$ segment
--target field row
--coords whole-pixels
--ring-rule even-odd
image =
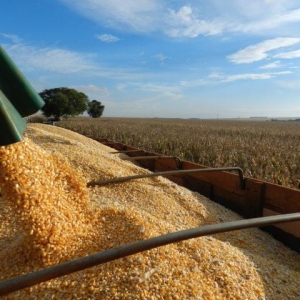
[[[59,126],[69,129],[93,138],[105,138],[157,153],[177,156],[182,159],[212,167],[225,167],[238,166],[244,170],[245,176],[267,181],[288,187],[299,188],[300,178],[300,124],[295,122],[270,122],[246,121],[202,120],[162,119],[143,119],[109,118],[94,119],[81,117],[60,122]]]

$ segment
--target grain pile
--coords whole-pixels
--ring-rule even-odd
[[[67,130],[51,126],[34,124],[29,126],[26,138],[23,142],[0,148],[0,281],[41,268],[115,247],[130,242],[145,239],[167,233],[203,225],[239,219],[239,216],[201,196],[176,185],[163,178],[143,179],[111,186],[86,188],[86,183],[91,180],[145,173],[146,171],[109,153],[111,149],[89,139]],[[258,229],[252,229],[190,240],[151,250],[34,286],[8,295],[6,299],[209,299],[300,299],[300,255],[289,250]]]

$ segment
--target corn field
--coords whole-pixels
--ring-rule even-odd
[[[294,122],[251,121],[209,120],[158,119],[109,118],[94,119],[85,117],[78,117],[57,123],[57,125],[96,139],[104,138],[124,143],[142,149],[167,155],[177,156],[182,159],[211,167],[232,167],[237,166],[243,169],[246,176],[293,188],[300,188],[300,123]]]

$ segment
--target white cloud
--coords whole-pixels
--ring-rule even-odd
[[[175,1],[167,0],[109,0],[58,0],[66,5],[80,14],[92,20],[109,28],[113,28],[122,31],[145,33],[162,32],[168,36],[175,38],[193,38],[203,35],[218,35],[227,32],[233,32],[252,33],[263,35],[269,30],[281,28],[283,37],[295,31],[295,26],[300,23],[300,11],[298,1],[292,0],[278,0],[274,1],[268,0],[261,1],[237,0],[226,1],[214,0],[208,0],[203,3],[198,1],[192,1],[193,5],[189,4],[182,0]]]
[[[118,84],[116,88],[123,92],[125,96],[127,91],[131,96],[130,97],[131,99],[138,98],[137,103],[142,104],[144,96],[149,98],[147,99],[153,99],[154,102],[169,101],[173,101],[178,100],[183,98],[181,87],[177,84],[160,84],[149,82],[144,83],[142,82],[132,82],[125,84]],[[143,107],[148,114],[150,112],[149,108]]]
[[[87,85],[73,86],[73,88],[86,94],[87,94],[90,99],[91,100],[95,99],[97,100],[108,97],[110,94],[109,90],[107,87],[103,87],[101,88],[92,84]]]
[[[232,82],[240,80],[265,80],[274,77],[274,75],[268,73],[264,74],[258,74],[254,73],[252,74],[244,74],[226,75],[222,75],[220,74],[216,76],[212,76],[210,75],[209,74],[208,79],[199,79],[187,81],[181,81],[180,84],[183,88],[197,87],[202,86],[212,86],[217,85],[228,82]]]
[[[270,74],[240,74],[236,75],[231,75],[227,77],[224,81],[225,82],[231,82],[239,80],[249,80],[247,79],[254,80],[260,80],[269,79],[273,76]]]
[[[94,65],[87,54],[82,54],[72,51],[62,49],[58,48],[52,48],[48,47],[44,48],[40,48],[22,43],[23,44],[4,45],[5,49],[8,53],[13,59],[22,69],[31,71],[36,70],[43,70],[61,73],[76,73],[81,71],[94,69]]]
[[[171,8],[172,4],[168,1],[148,0],[128,0],[125,2],[121,0],[110,0],[109,2],[105,0],[59,0],[63,3],[80,14],[96,22],[106,26],[112,28],[122,31],[132,31],[140,33],[149,33],[157,31],[163,32],[167,35],[173,37],[186,37],[193,38],[202,35],[215,35],[221,33],[224,29],[223,22],[215,20],[206,20],[199,17],[196,12],[198,7],[193,8],[188,5],[182,5],[176,10]]]
[[[245,24],[240,24],[233,30],[235,31],[254,33],[259,32],[262,30],[266,30],[271,29],[278,28],[281,26],[288,26],[289,24],[298,23],[300,22],[300,9],[290,11],[286,12],[282,12],[278,14],[276,14],[270,17],[263,18],[262,20],[256,21],[252,21]]]
[[[161,64],[162,65],[163,65],[165,60],[170,58],[170,57],[163,55],[165,54],[160,53],[153,56],[153,57],[159,60],[160,60]]]
[[[217,79],[224,77],[223,76],[220,72],[214,71],[212,72],[211,72],[209,76],[208,77],[208,78],[212,78]]]
[[[159,20],[157,14],[160,9],[160,2],[157,0],[125,0],[127,1],[119,0],[109,0],[111,1],[103,0],[60,0],[61,2],[66,4],[67,6],[88,18],[96,22],[112,28],[116,28],[120,30],[127,31],[145,32],[152,31],[152,27],[156,27],[156,22]]]
[[[111,43],[112,42],[116,42],[120,40],[118,37],[108,34],[104,34],[100,35],[98,34],[97,33],[96,38],[102,41],[103,42]]]
[[[209,21],[203,20],[197,17],[193,10],[190,6],[182,6],[177,12],[173,10],[169,10],[169,15],[167,18],[168,27],[164,30],[166,34],[172,37],[185,37],[194,38],[200,35],[213,35],[220,34],[224,29],[222,23],[214,21]]]
[[[300,58],[300,50],[295,50],[297,51],[293,51],[281,53],[274,55],[275,58],[282,58],[287,59]]]
[[[164,85],[152,83],[134,83],[131,85],[138,87],[141,91],[157,93],[164,94],[176,94],[180,93],[180,87],[176,85]]]
[[[264,73],[254,73],[244,74],[230,75],[226,77],[223,81],[224,82],[231,82],[239,80],[263,80],[272,78],[276,76],[277,75],[282,75],[289,74],[292,72],[288,71],[282,71],[282,72]]]
[[[222,20],[226,25],[226,31],[240,32],[245,33],[253,33],[261,35],[268,33],[277,28],[283,30],[281,34],[287,35],[287,34],[291,35],[291,32],[294,32],[296,24],[300,22],[300,15],[299,2],[296,0],[266,0],[262,1],[256,0],[252,1],[246,0],[233,0],[229,1],[209,0],[210,5],[208,10],[214,11],[213,15],[217,18]],[[278,33],[278,31],[273,31],[273,33]]]
[[[227,57],[230,61],[237,64],[246,63],[251,63],[257,61],[263,60],[269,56],[268,52],[274,50],[294,45],[298,43],[300,43],[300,38],[274,38],[276,39],[267,40],[257,44],[249,46]]]
[[[97,62],[97,55],[93,53],[84,53],[63,49],[56,47],[40,47],[24,42],[20,43],[6,43],[2,45],[14,61],[23,72],[36,72],[47,71],[49,76],[49,72],[65,74],[69,74],[80,73],[80,76],[85,76],[106,78],[110,78],[116,80],[126,80],[139,78],[147,76],[139,72],[139,70],[132,68],[119,68],[114,65],[107,65],[104,67],[101,63]],[[19,37],[14,36],[14,41],[23,41]],[[8,39],[11,41],[11,37],[5,37]]]
[[[214,72],[209,75],[207,79],[199,79],[187,81],[181,81],[180,84],[183,88],[187,88],[201,86],[210,86],[222,84],[228,82],[232,82],[242,80],[265,80],[273,78],[277,76],[289,74],[292,72],[288,71],[282,71],[280,72],[256,73],[248,73],[229,75],[221,74],[223,73]]]
[[[188,88],[192,87],[203,86],[214,85],[215,83],[215,82],[211,80],[199,79],[195,79],[197,80],[181,81],[180,82],[180,86],[182,86],[184,88]]]
[[[168,57],[161,53],[157,54],[152,57],[157,58],[162,61],[163,61],[168,58]]]
[[[277,61],[270,63],[260,67],[260,69],[272,69],[281,67],[281,63],[280,61]]]
[[[22,43],[22,39],[20,38],[16,35],[12,34],[0,33],[0,36],[4,36],[3,37],[8,39],[12,42],[16,44],[18,44]]]

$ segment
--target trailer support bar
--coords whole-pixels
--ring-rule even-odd
[[[140,152],[145,153],[145,151],[143,150],[138,149],[136,150],[129,150],[117,151],[109,152],[112,154],[120,154],[125,153],[123,154],[129,153]]]
[[[74,260],[50,267],[31,273],[7,280],[0,283],[0,295],[4,295],[19,290],[59,277],[88,268],[118,259],[141,252],[169,244],[203,236],[249,228],[266,226],[274,224],[300,220],[300,213],[295,213],[291,214],[288,214],[242,220],[238,220],[224,223],[209,225],[171,233],[148,239],[126,244],[119,247],[115,248]]]
[[[245,181],[242,169],[238,167],[225,167],[223,168],[204,168],[198,169],[178,170],[159,172],[157,172],[145,174],[134,175],[130,176],[115,178],[105,180],[101,180],[91,181],[87,183],[88,188],[89,187],[99,185],[99,186],[114,183],[119,183],[123,182],[137,179],[153,177],[169,175],[173,175],[189,173],[210,172],[231,171],[237,171],[239,176],[240,183],[240,187],[243,191],[245,188]]]

